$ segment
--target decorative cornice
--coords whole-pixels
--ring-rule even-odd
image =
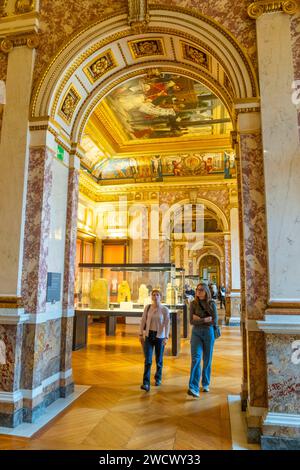
[[[273,1],[265,0],[258,0],[248,5],[247,12],[250,18],[255,19],[259,18],[262,14],[266,13],[281,12],[292,15],[297,11],[297,1],[295,0]]]

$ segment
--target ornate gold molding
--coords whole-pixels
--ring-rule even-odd
[[[259,112],[261,111],[260,107],[245,107],[243,108],[235,108],[235,114],[237,115],[241,113],[250,113]]]
[[[7,4],[7,0],[0,0],[0,18],[3,17],[7,16],[6,9]]]
[[[35,6],[35,0],[17,0],[15,3],[15,13],[18,14],[22,14],[27,13],[33,11],[33,10]]]
[[[0,51],[7,54],[8,53],[15,47],[19,47],[26,46],[31,49],[37,48],[39,45],[39,35],[35,33],[36,34],[30,34],[11,36],[0,39]]]
[[[128,23],[134,33],[140,34],[146,31],[148,24],[150,20],[150,17],[148,9],[148,0],[128,0]]]
[[[14,297],[0,296],[0,308],[12,309],[23,308],[23,301],[21,297]]]
[[[292,15],[297,11],[297,0],[272,1],[268,0],[257,0],[250,4],[248,8],[247,7],[247,12],[250,18],[255,19],[259,18],[262,14],[266,13],[281,12],[286,13]]]

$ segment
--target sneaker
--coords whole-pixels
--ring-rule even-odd
[[[199,397],[199,393],[197,393],[189,389],[188,390],[187,394],[192,396],[195,397]]]
[[[202,386],[202,391],[205,392],[209,392],[209,387],[208,386],[204,386],[203,388]]]
[[[156,380],[155,382],[155,386],[160,386],[161,385],[161,381],[160,380]]]
[[[140,388],[143,390],[145,390],[147,393],[150,389],[150,385],[146,384],[142,384]]]

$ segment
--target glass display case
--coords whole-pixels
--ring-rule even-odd
[[[161,291],[162,303],[172,307],[182,303],[184,282],[184,270],[176,271],[175,264],[95,264],[79,263],[78,278],[76,281],[76,287],[75,308],[86,308],[98,310],[111,310],[115,309],[130,310],[134,308],[140,308],[147,304],[151,303],[151,293],[152,289],[157,288]]]
[[[178,294],[178,302],[177,302],[179,305],[184,303],[184,299],[185,281],[185,269],[183,268],[176,268],[176,272],[175,287]]]

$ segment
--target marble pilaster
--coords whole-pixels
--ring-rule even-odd
[[[267,304],[268,282],[268,270],[266,254],[266,221],[264,189],[263,157],[260,126],[260,116],[253,108],[253,112],[242,112],[238,114],[239,146],[239,191],[241,210],[240,221],[242,228],[243,239],[241,245],[243,249],[241,266],[242,278],[242,317],[243,349],[248,351],[243,366],[242,405],[245,409],[245,402],[247,397],[247,429],[249,442],[257,442],[260,438],[262,417],[267,407],[266,379],[267,375],[265,356],[265,337],[259,330],[250,331],[244,321],[245,316],[247,321],[262,319]]]
[[[54,155],[52,151],[44,146],[30,149],[30,156],[28,174],[26,209],[26,220],[24,238],[24,253],[22,279],[22,295],[25,309],[27,313],[35,314],[46,312],[47,265],[48,249],[51,213],[50,202],[52,179],[52,163]]]
[[[258,52],[260,76],[262,126],[263,132],[263,141],[265,184],[267,220],[270,302],[300,302],[300,288],[299,284],[300,270],[300,246],[298,242],[300,238],[300,217],[299,194],[300,172],[300,147],[298,131],[297,110],[292,100],[291,91],[294,75],[290,29],[291,17],[278,12],[271,15],[266,13],[257,19]]]
[[[63,316],[61,320],[61,339],[60,362],[60,372],[64,372],[71,369],[73,333],[74,299],[76,249],[77,229],[78,205],[79,183],[79,168],[80,162],[76,156],[71,156],[70,161],[68,180],[67,212],[66,217],[66,231],[65,250],[64,273],[63,298]],[[66,396],[74,391],[73,376],[69,376],[67,382],[65,378],[60,382],[61,396]]]
[[[26,189],[27,168],[29,155],[28,148],[29,137],[28,128],[28,118],[32,81],[32,70],[34,63],[34,51],[26,47],[14,48],[8,55],[7,64],[6,87],[6,103],[4,107],[1,133],[0,150],[0,188],[1,194],[0,217],[1,221],[0,230],[0,296],[21,296],[21,279],[22,267],[25,206],[24,193]],[[17,129],[19,138],[14,135]]]
[[[299,202],[300,166],[300,148],[297,110],[292,95],[292,89],[298,64],[298,53],[295,57],[295,46],[298,40],[296,32],[293,37],[293,23],[290,16],[278,12],[271,15],[265,14],[257,19],[258,59],[260,75],[261,103],[266,204],[267,223],[269,276],[269,305],[263,321],[259,322],[260,329],[265,332],[266,349],[267,353],[268,413],[263,424],[262,447],[269,448],[271,440],[279,445],[284,436],[280,428],[288,427],[291,434],[300,427],[299,393],[299,366],[292,363],[291,345],[300,338],[298,333],[295,337],[289,335],[287,330],[288,316],[292,314],[292,325],[299,323],[300,291],[299,283],[300,271],[299,261],[300,255],[300,211]],[[300,439],[295,437],[294,444],[289,441],[289,445],[300,445]],[[273,319],[273,326],[269,328],[270,315]],[[270,426],[274,430],[269,432]],[[273,432],[277,426],[277,432]]]

